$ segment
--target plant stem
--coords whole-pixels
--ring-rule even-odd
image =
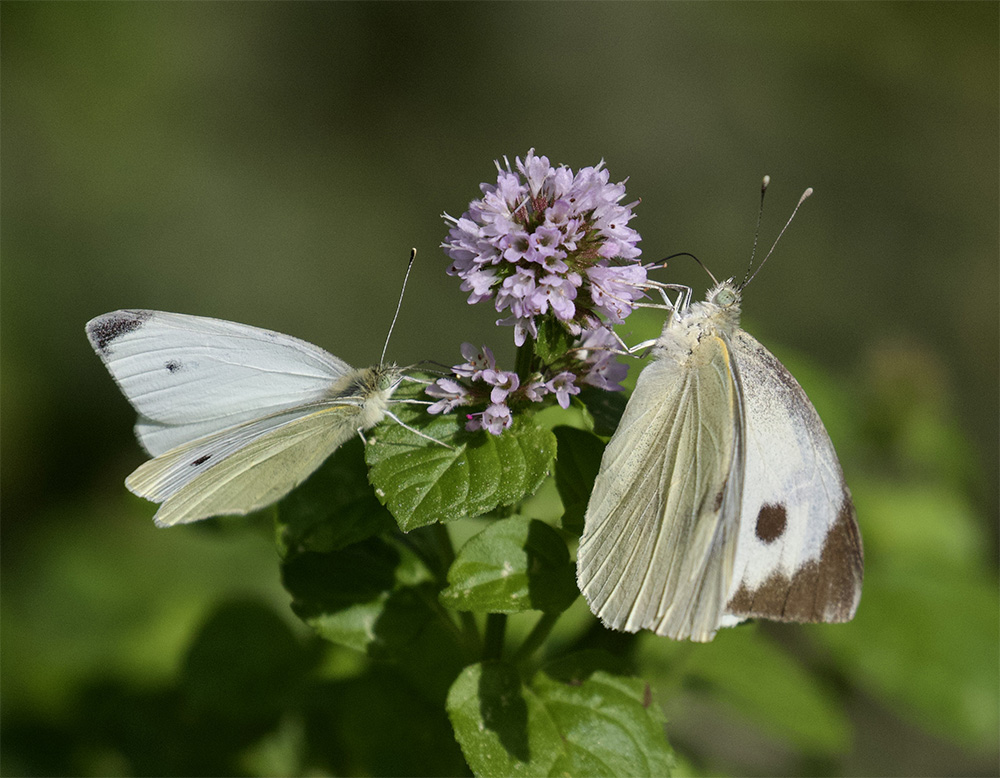
[[[529,336],[523,345],[517,348],[515,370],[522,386],[526,384],[533,371],[532,367],[532,363],[534,355],[534,347],[535,343],[534,339]]]
[[[448,527],[441,523],[434,523],[430,528],[437,550],[441,569],[436,574],[442,587],[447,585],[447,573],[456,556]],[[479,647],[481,641],[478,625],[473,614],[468,611],[459,611],[459,617],[466,644],[471,647]]]
[[[556,613],[543,613],[531,631],[514,655],[513,661],[517,663],[528,660],[542,644],[549,635],[560,614]]]
[[[487,617],[484,643],[483,660],[497,659],[501,658],[503,649],[507,616],[504,614],[489,613]]]
[[[434,539],[438,553],[440,565],[440,570],[434,572],[442,578],[443,584],[448,570],[455,559],[455,552],[447,526],[441,523],[435,523],[430,526],[430,531]]]

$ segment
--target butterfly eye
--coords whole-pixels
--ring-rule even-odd
[[[716,304],[722,307],[728,307],[736,302],[737,296],[733,290],[728,288],[724,288],[719,291],[714,300]]]

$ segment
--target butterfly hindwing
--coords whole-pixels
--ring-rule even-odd
[[[162,503],[153,520],[159,526],[170,526],[223,514],[246,514],[278,500],[307,478],[334,451],[356,433],[363,422],[361,409],[355,404],[332,404],[311,412],[300,409],[242,425],[177,448],[142,465],[128,477],[126,484],[137,495]]]
[[[733,353],[742,381],[746,426],[745,472],[739,542],[727,612],[738,619],[755,616],[787,621],[846,621],[852,618],[860,598],[863,569],[863,553],[854,508],[834,447],[813,405],[795,379],[769,351],[745,331],[737,330],[732,339]]]

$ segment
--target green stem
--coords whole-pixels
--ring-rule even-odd
[[[533,366],[534,348],[535,342],[533,338],[528,337],[523,345],[518,347],[516,356],[515,369],[522,386],[526,384],[533,372]]]
[[[487,617],[484,644],[483,659],[488,660],[493,659],[497,660],[501,658],[503,649],[507,617],[505,614],[501,614],[489,613]]]
[[[421,586],[414,589],[431,611],[435,613],[448,631],[452,633],[460,645],[464,645],[469,649],[478,644],[478,631],[470,637],[466,629],[461,629],[455,624],[451,612],[442,605],[437,598],[436,594],[431,595]]]
[[[446,583],[446,576],[448,570],[455,559],[455,553],[449,531],[446,525],[438,522],[431,525],[430,530],[435,542],[437,548],[440,565],[440,570],[435,572],[439,575],[442,584]]]
[[[438,522],[429,527],[436,544],[441,570],[438,574],[439,584],[443,587],[447,585],[447,573],[456,556],[450,533],[446,525]],[[481,641],[478,625],[473,614],[468,611],[459,611],[459,617],[465,642],[470,647],[479,647]]]
[[[543,613],[529,634],[513,656],[513,662],[519,663],[529,659],[547,638],[559,617],[560,613]]]

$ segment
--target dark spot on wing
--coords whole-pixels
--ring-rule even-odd
[[[806,562],[796,569],[791,579],[777,571],[755,590],[749,589],[742,583],[727,605],[727,612],[738,616],[767,618],[773,620],[799,622],[845,622],[853,618],[860,598],[863,575],[863,551],[853,505],[845,486],[843,503],[835,521],[827,533],[819,559]]]
[[[193,461],[191,464],[193,466],[198,466],[202,464],[210,459],[212,455],[210,454],[206,454]]]
[[[182,364],[175,360],[170,360],[165,363],[165,367],[168,372],[173,373],[177,372],[182,368]]]
[[[151,311],[135,310],[123,310],[107,314],[96,319],[89,323],[87,329],[89,338],[94,348],[104,355],[110,353],[109,347],[115,340],[124,335],[139,329],[152,315]]]
[[[715,498],[714,503],[713,512],[717,513],[721,508],[723,502],[724,496],[724,490],[720,489]]]
[[[766,504],[760,510],[757,517],[755,532],[757,538],[766,544],[772,543],[784,534],[787,524],[787,512],[784,505],[770,505]]]

